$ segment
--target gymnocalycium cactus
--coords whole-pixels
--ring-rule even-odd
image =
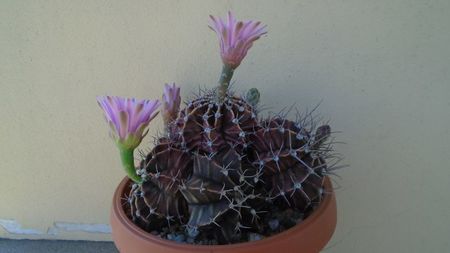
[[[270,116],[260,116],[260,92],[254,87],[243,96],[234,93],[229,87],[234,70],[239,66],[254,42],[266,33],[266,26],[254,21],[237,21],[230,11],[227,21],[211,16],[210,27],[216,32],[219,39],[223,68],[217,88],[204,90],[180,108],[180,88],[174,84],[165,86],[162,103],[156,100],[140,100],[115,97],[99,97],[98,101],[112,129],[112,135],[118,145],[126,172],[133,181],[129,196],[123,201],[130,218],[141,228],[160,237],[183,242],[202,244],[224,244],[259,239],[286,229],[305,218],[320,202],[324,194],[324,178],[337,166],[326,161],[333,157],[332,143],[329,139],[331,132],[329,125],[318,125],[311,112],[300,114],[293,120],[287,118],[288,112],[283,112]],[[142,160],[136,168],[132,154],[145,135],[145,128],[156,115],[160,103],[165,128],[163,135],[155,139],[155,146],[146,154],[141,152]]]

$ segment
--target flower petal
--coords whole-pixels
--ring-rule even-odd
[[[222,19],[210,15],[211,21],[209,27],[217,34],[219,42],[222,60],[224,64],[228,65],[234,69],[238,67],[255,41],[263,35],[267,33],[266,26],[264,26],[258,21],[237,21],[232,12],[228,12],[226,24]]]

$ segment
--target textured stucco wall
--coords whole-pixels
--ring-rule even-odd
[[[205,1],[10,1],[0,0],[0,236],[15,238],[58,238],[104,240],[110,238],[107,227],[110,201],[114,188],[123,176],[115,148],[107,134],[107,126],[95,101],[95,95],[106,94],[155,98],[160,96],[163,83],[173,81],[182,84],[184,99],[200,85],[214,86],[221,66],[215,34],[207,28],[208,14],[223,15],[231,8],[239,17],[259,19],[269,25],[269,35],[257,42],[235,75],[236,87],[242,90],[255,86],[261,90],[263,103],[277,110],[294,102],[301,108],[314,105],[323,99],[320,109],[325,118],[329,118],[334,129],[344,132],[336,136],[347,144],[338,147],[351,167],[340,171],[337,194],[339,213],[338,229],[326,252],[445,252],[449,251],[450,217],[450,17],[450,0],[377,0]],[[158,120],[150,129],[153,134],[162,126]],[[142,147],[150,146],[148,137]]]

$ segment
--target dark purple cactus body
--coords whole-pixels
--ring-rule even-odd
[[[131,214],[134,221],[142,228],[150,231],[161,225],[184,227],[188,234],[194,238],[213,238],[221,244],[242,241],[242,231],[260,232],[268,229],[267,223],[271,216],[271,210],[296,210],[301,213],[306,213],[319,203],[322,197],[324,176],[327,172],[325,143],[330,134],[330,129],[327,124],[316,128],[304,126],[301,120],[294,122],[281,117],[277,117],[261,121],[257,118],[256,110],[242,98],[229,95],[222,102],[218,103],[214,92],[207,92],[188,103],[185,109],[181,110],[168,138],[162,138],[141,163],[138,173],[144,180],[143,184],[134,186],[130,194]]]
[[[217,102],[215,93],[209,93],[189,103],[186,108],[182,111],[178,121],[179,129],[179,133],[182,137],[182,141],[186,144],[187,148],[207,152],[214,152],[231,145],[237,145],[246,146],[248,142],[248,135],[252,133],[255,127],[258,125],[255,112],[252,107],[243,99],[231,96],[227,97],[222,103]]]
[[[322,170],[326,169],[326,165],[322,159],[314,156],[316,149],[329,135],[329,131],[320,131],[320,142],[316,141],[317,135],[311,136],[311,133],[294,122],[285,119],[277,118],[262,122],[262,127],[252,137],[254,158],[253,165],[263,171],[266,183],[265,187],[269,193],[269,198],[277,199],[281,199],[289,206],[294,206],[302,211],[306,210],[312,202],[318,202],[322,193],[323,177]],[[317,129],[330,128],[323,126]]]
[[[232,174],[236,174],[241,172],[241,165],[234,150],[229,149],[225,154],[220,154],[213,157],[198,155],[194,158],[194,170],[192,175],[183,186],[181,191],[189,205],[190,217],[188,225],[192,227],[198,227],[215,223],[219,216],[231,209],[239,213],[237,209],[238,202],[242,201],[243,195],[239,186],[232,179]]]
[[[166,139],[161,139],[160,141],[141,163],[137,173],[145,180],[142,185],[133,187],[132,192],[130,196],[134,205],[134,219],[139,221],[139,224],[144,224],[144,227],[149,227],[153,217],[166,219],[169,222],[177,220],[181,221],[187,218],[186,210],[187,204],[180,191],[180,186],[185,178],[192,172],[192,165],[191,157],[185,152],[175,147]]]

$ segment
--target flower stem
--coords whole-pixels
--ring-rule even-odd
[[[136,183],[140,184],[142,183],[142,179],[136,174],[136,171],[134,163],[134,157],[133,152],[134,154],[134,149],[123,148],[119,147],[122,164],[126,173],[128,177]]]
[[[234,69],[228,65],[226,64],[224,64],[222,70],[222,72],[219,79],[218,96],[220,102],[222,102],[226,96],[230,81],[233,75],[234,71]]]

